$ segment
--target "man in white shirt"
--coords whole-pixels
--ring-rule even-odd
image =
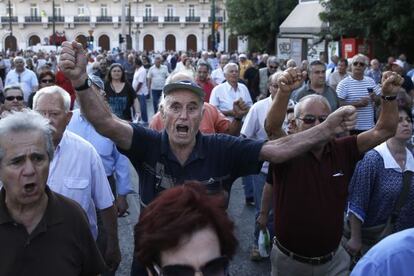
[[[158,108],[159,100],[161,96],[163,87],[164,87],[166,80],[169,75],[167,66],[161,64],[162,60],[162,59],[161,55],[156,55],[154,60],[154,64],[149,70],[147,75],[148,83],[148,90],[151,91],[152,97],[153,102],[154,114],[158,111]]]
[[[147,74],[146,70],[143,65],[142,61],[139,57],[135,57],[135,64],[136,68],[133,79],[132,86],[137,95],[140,104],[141,114],[141,118],[145,125],[148,125],[148,120],[147,109],[146,98],[148,94],[147,81]]]
[[[27,103],[30,94],[38,89],[38,80],[36,74],[30,70],[25,68],[25,61],[23,57],[18,56],[14,60],[15,69],[10,70],[7,74],[4,86],[15,84],[20,84],[23,90],[24,94],[24,102]]]
[[[218,68],[212,71],[211,76],[212,79],[215,85],[218,85],[222,83],[225,79],[224,73],[223,69],[225,65],[229,62],[229,60],[228,56],[223,54],[223,55],[220,56],[220,60]]]
[[[241,119],[234,117],[233,107],[233,103],[238,100],[242,103],[243,107],[249,109],[253,103],[251,97],[247,88],[244,84],[238,82],[239,73],[239,69],[237,64],[233,63],[228,63],[224,68],[224,72],[226,80],[227,81],[217,86],[213,89],[211,94],[209,103],[215,106],[226,116],[231,120],[236,119]]]
[[[76,201],[80,204],[87,214],[89,220],[91,231],[96,240],[98,234],[96,209],[100,210],[100,214],[107,237],[105,249],[101,248],[101,252],[111,272],[115,272],[121,260],[117,232],[117,212],[113,203],[114,199],[102,162],[98,154],[91,144],[79,136],[67,130],[66,127],[70,120],[72,115],[70,108],[70,96],[66,91],[57,86],[50,86],[37,91],[33,101],[33,109],[49,119],[50,123],[55,129],[53,136],[53,143],[55,147],[55,154],[50,166],[48,180],[48,185],[52,190]]]

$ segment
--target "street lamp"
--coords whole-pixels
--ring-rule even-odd
[[[10,30],[9,36],[11,37],[13,36],[12,31],[12,15],[11,2],[12,1],[8,0],[8,6],[9,22],[9,32]]]
[[[216,26],[215,9],[215,0],[212,0],[211,9],[211,39],[213,51],[217,50],[216,49],[216,41],[215,30]]]

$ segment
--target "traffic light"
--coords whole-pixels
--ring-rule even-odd
[[[121,35],[123,34],[119,34],[119,44],[121,44],[125,42],[125,38]]]

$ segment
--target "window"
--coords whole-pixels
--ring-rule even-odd
[[[85,16],[85,5],[83,4],[79,4],[78,7],[78,16]]]
[[[101,4],[101,8],[100,6],[101,12],[101,16],[103,17],[107,17],[108,15],[108,8],[107,4]]]
[[[38,8],[37,4],[30,4],[30,16],[33,17],[38,17]]]
[[[173,17],[174,15],[174,9],[173,5],[169,4],[168,6],[167,4],[167,17]]]
[[[60,4],[55,4],[55,16],[57,17],[61,17],[62,13],[62,9]]]
[[[188,12],[188,16],[191,17],[195,17],[195,5],[191,4],[189,6]]]
[[[145,7],[145,17],[152,17],[152,6],[150,4],[146,4]]]

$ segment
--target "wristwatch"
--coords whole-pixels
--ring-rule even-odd
[[[85,83],[78,87],[73,88],[77,91],[82,91],[88,89],[92,86],[93,83],[91,79],[89,78],[90,77],[86,78]]]
[[[392,101],[396,99],[398,97],[396,96],[391,96],[381,95],[381,98],[386,101]]]

